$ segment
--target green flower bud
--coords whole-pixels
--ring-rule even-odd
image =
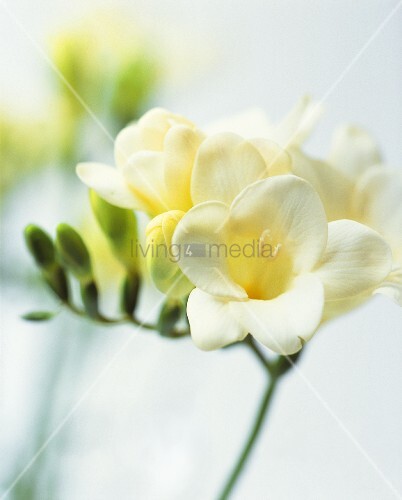
[[[55,249],[52,241],[49,235],[39,227],[32,224],[30,224],[25,229],[24,233],[26,244],[36,263],[41,269],[50,269],[55,263]]]
[[[92,270],[90,256],[85,244],[80,235],[70,226],[66,224],[61,224],[57,227],[56,246],[58,254],[63,265],[82,283],[92,281]]]
[[[184,215],[184,211],[174,210],[159,215],[152,220],[148,225],[146,232],[146,252],[147,266],[154,284],[161,292],[166,293],[169,297],[179,298],[188,294],[194,287],[180,269],[177,263],[180,257],[180,249],[176,248],[172,243],[172,237],[175,229],[178,223]]]
[[[132,255],[131,248],[132,241],[136,239],[137,233],[137,223],[135,215],[133,211],[117,207],[110,204],[97,195],[96,191],[90,190],[90,201],[93,212],[103,232],[108,239],[111,248],[115,256],[130,273],[135,273],[138,268],[138,259]]]

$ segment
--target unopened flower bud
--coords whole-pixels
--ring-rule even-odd
[[[122,296],[122,307],[123,311],[129,315],[132,315],[136,307],[138,299],[140,284],[140,278],[138,274],[129,274],[126,278],[123,285]]]
[[[95,319],[99,318],[100,315],[99,310],[99,295],[97,287],[95,281],[91,281],[88,283],[83,283],[81,286],[81,295],[84,307],[86,312],[90,318]]]
[[[91,206],[98,223],[108,240],[113,253],[123,266],[131,272],[129,273],[135,273],[138,268],[138,264],[137,260],[131,251],[131,242],[137,237],[137,222],[134,212],[131,210],[120,208],[112,205],[98,196],[96,192],[91,190],[90,195]]]
[[[47,233],[37,226],[30,224],[25,229],[24,233],[26,244],[36,263],[41,269],[49,269],[55,264],[55,251],[53,243],[50,237]]]
[[[70,226],[66,224],[60,224],[57,228],[56,246],[58,254],[63,265],[82,283],[84,283],[92,281],[92,270],[90,256],[85,244],[78,232]]]
[[[187,279],[180,269],[177,263],[180,258],[180,249],[172,245],[172,237],[178,223],[184,215],[184,211],[174,210],[159,215],[152,220],[148,225],[146,232],[146,253],[147,265],[152,279],[155,285],[161,292],[165,293],[169,296],[178,298],[187,295],[193,287],[192,283]]]

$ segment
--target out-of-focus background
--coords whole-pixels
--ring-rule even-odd
[[[41,283],[23,244],[22,231],[26,224],[36,221],[52,232],[61,219],[78,227],[91,227],[86,190],[74,176],[75,162],[90,159],[105,161],[112,159],[112,140],[119,128],[155,104],[186,115],[200,125],[255,105],[262,108],[274,119],[281,118],[305,91],[324,103],[327,111],[306,149],[313,154],[326,155],[334,126],[347,122],[362,124],[378,138],[387,164],[402,166],[402,74],[400,70],[402,7],[393,13],[397,0],[317,1],[143,0],[117,1],[6,0],[1,5],[1,95],[2,195],[1,312],[1,422],[0,491],[15,500],[101,500],[110,498],[152,500],[214,499],[238,452],[253,417],[264,382],[264,374],[249,352],[240,347],[212,353],[198,352],[189,339],[170,341],[148,332],[134,332],[132,326],[99,327],[64,312],[48,323],[26,323],[19,316],[30,309],[54,308],[55,301]],[[284,380],[263,433],[233,497],[250,500],[329,499],[388,500],[402,495],[402,393],[402,342],[401,313],[396,305],[378,296],[363,307],[325,326],[308,346],[300,364],[302,375],[294,373]],[[53,61],[97,117],[91,117],[61,80]],[[89,76],[84,82],[79,79],[64,48],[68,46]],[[99,274],[118,276],[119,270],[98,269]],[[154,295],[144,299],[143,309],[157,299]],[[94,251],[102,253],[101,240]]]

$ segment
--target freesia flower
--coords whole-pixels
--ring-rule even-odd
[[[257,121],[255,111],[248,112],[239,118],[233,117],[205,128],[205,133],[184,117],[156,108],[148,112],[136,123],[122,130],[116,139],[115,148],[115,158],[117,169],[96,163],[83,163],[78,165],[77,172],[81,180],[112,204],[125,208],[133,208],[142,210],[153,216],[172,210],[186,211],[199,201],[200,184],[205,184],[213,163],[214,183],[239,183],[240,188],[260,178],[289,172],[291,167],[289,157],[277,144],[300,144],[310,131],[316,120],[319,108],[306,97],[299,101],[294,109],[277,125],[270,125],[264,116]],[[247,167],[248,155],[256,157],[258,153],[261,157],[257,174]],[[249,138],[247,144],[240,136]],[[218,173],[222,162],[222,176]],[[255,137],[266,137],[266,139],[255,139]],[[213,193],[206,199],[213,199]]]
[[[192,208],[179,222],[172,241],[184,249],[179,265],[184,273],[196,286],[189,296],[187,310],[193,339],[197,346],[206,350],[215,349],[243,339],[249,333],[266,346],[281,354],[295,354],[311,338],[323,319],[324,307],[339,300],[351,300],[380,283],[389,273],[391,266],[390,250],[384,240],[373,230],[354,221],[344,220],[327,223],[325,211],[317,194],[307,182],[292,175],[284,175],[258,181],[243,189],[231,203],[223,194]]]
[[[328,158],[325,162],[309,158],[298,150],[292,148],[293,172],[309,181],[319,194],[327,214],[328,220],[343,218],[351,219],[367,225],[380,233],[391,247],[393,258],[393,270],[380,287],[367,293],[379,292],[389,296],[402,306],[402,175],[397,170],[387,167],[382,163],[380,151],[376,143],[369,133],[359,127],[348,125],[337,129],[333,138]]]

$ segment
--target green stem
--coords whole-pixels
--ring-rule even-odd
[[[224,500],[228,499],[241,473],[253,447],[255,444],[260,432],[271,401],[276,388],[279,377],[272,377],[269,382],[263,398],[260,404],[256,419],[240,456],[235,466],[230,475],[228,480],[219,496],[219,500]]]
[[[254,423],[248,438],[240,455],[221,493],[218,498],[220,500],[227,500],[232,492],[242,472],[259,435],[268,412],[271,402],[279,381],[283,375],[289,371],[300,356],[301,351],[291,356],[279,356],[273,363],[267,360],[254,342],[251,336],[246,338],[246,343],[253,351],[266,370],[269,375],[269,380]]]

